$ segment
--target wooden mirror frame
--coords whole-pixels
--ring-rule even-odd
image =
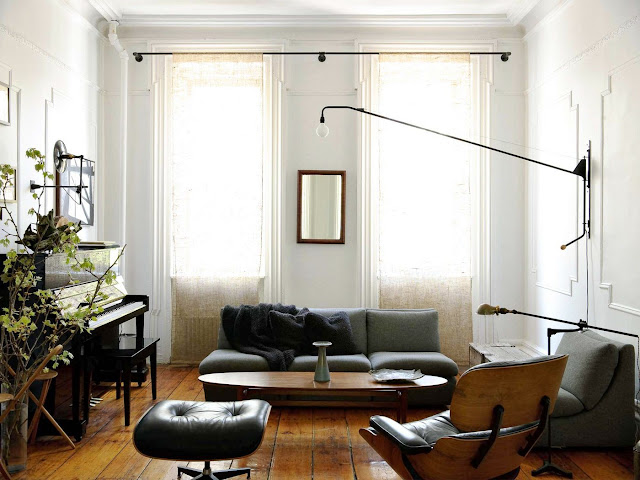
[[[297,243],[326,244],[345,244],[345,230],[346,176],[346,171],[328,170],[298,170],[297,206]],[[302,239],[302,227],[301,223],[302,217],[302,179],[304,175],[341,175],[341,214],[340,239]]]

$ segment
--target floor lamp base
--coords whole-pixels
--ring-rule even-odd
[[[556,465],[550,460],[545,460],[540,468],[532,471],[531,475],[535,477],[541,475],[545,474],[550,473],[557,475],[564,478],[573,478],[573,473],[565,470]]]

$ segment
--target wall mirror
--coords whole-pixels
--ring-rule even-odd
[[[324,243],[345,244],[345,206],[346,184],[346,171],[312,170],[298,170],[297,243]]]

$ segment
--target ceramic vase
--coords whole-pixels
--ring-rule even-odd
[[[316,368],[314,377],[314,381],[319,382],[330,382],[330,373],[327,361],[326,354],[326,348],[332,345],[332,342],[319,341],[312,344],[318,348],[318,355]]]

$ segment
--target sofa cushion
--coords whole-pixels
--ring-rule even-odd
[[[223,372],[262,371],[269,371],[269,366],[265,358],[257,355],[247,354],[231,349],[217,349],[210,354],[199,364],[199,373],[203,374]]]
[[[580,332],[565,333],[557,349],[555,354],[569,354],[568,361],[562,381],[561,387],[574,395],[584,406],[588,410],[592,409],[600,400],[611,383],[618,361],[618,348],[604,337],[596,338],[584,334]]]
[[[356,346],[357,353],[367,353],[367,323],[366,310],[361,308],[310,308],[309,311],[315,313],[328,317],[338,312],[346,312],[349,316],[353,338],[353,340]]]
[[[560,387],[552,416],[553,417],[566,417],[578,414],[584,410],[584,406],[573,394]]]
[[[357,354],[353,355],[340,355],[328,356],[327,359],[330,371],[351,372],[368,372],[371,368],[371,364],[364,354]],[[317,356],[306,355],[296,357],[289,368],[289,371],[306,371],[310,372],[315,371],[317,360]]]
[[[367,333],[368,353],[381,351],[390,352],[439,352],[440,348],[438,328],[438,313],[435,309],[417,310],[391,310],[367,309]]]
[[[439,352],[387,352],[379,351],[368,355],[373,369],[380,369],[384,368],[397,369],[420,369],[423,374],[441,376],[447,378],[452,377],[458,374],[458,367],[455,362]]]

